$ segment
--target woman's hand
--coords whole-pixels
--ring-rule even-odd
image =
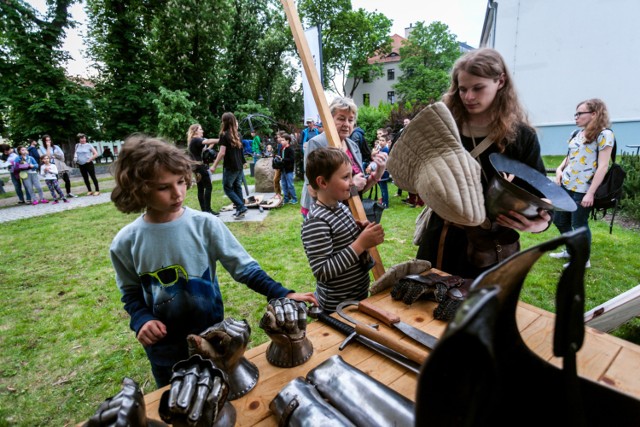
[[[359,191],[363,191],[367,183],[367,179],[364,177],[363,173],[358,173],[352,177],[352,180],[354,185],[357,189]]]
[[[593,206],[594,202],[594,194],[587,192],[580,203],[582,207],[587,208],[589,208]]]
[[[509,216],[503,215],[498,215],[496,221],[499,225],[521,231],[536,233],[544,231],[549,227],[551,218],[550,214],[546,210],[540,209],[538,218],[528,219],[528,218],[515,211],[509,211]]]

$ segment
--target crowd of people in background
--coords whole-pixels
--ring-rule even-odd
[[[61,146],[54,143],[51,136],[47,134],[43,135],[40,140],[29,139],[27,144],[14,147],[8,144],[0,144],[0,167],[6,168],[17,197],[17,205],[35,205],[62,202],[67,203],[78,196],[72,193],[71,176],[72,166],[78,168],[87,190],[86,196],[100,196],[100,185],[96,174],[95,163],[101,158],[115,160],[115,155],[108,146],[100,156],[95,146],[87,142],[87,136],[80,132],[76,137],[76,143],[73,149],[73,162],[69,164]],[[42,182],[46,184],[51,196],[50,201],[44,194]],[[60,185],[64,183],[64,192]]]

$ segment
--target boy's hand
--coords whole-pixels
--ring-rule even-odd
[[[368,249],[376,246],[384,242],[384,231],[381,225],[374,223],[370,223],[364,228],[356,240],[356,243],[359,243],[363,249]]]
[[[164,337],[167,333],[166,326],[161,321],[157,320],[153,320],[146,322],[138,332],[137,339],[144,347],[154,344]]]
[[[307,302],[317,306],[318,305],[319,305],[315,296],[313,292],[308,292],[306,293],[290,293],[286,295],[286,298],[302,302]]]
[[[360,230],[361,230],[367,227],[370,223],[368,220],[360,221],[362,220],[355,220],[356,223]]]

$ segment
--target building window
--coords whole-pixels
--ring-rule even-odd
[[[395,69],[388,69],[387,72],[387,79],[390,80],[394,80],[395,78]]]
[[[368,93],[364,93],[363,96],[363,105],[368,106],[370,105],[370,94]]]
[[[387,94],[387,102],[391,103],[391,104],[395,103],[395,92],[393,91],[388,91]]]

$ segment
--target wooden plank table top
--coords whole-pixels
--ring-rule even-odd
[[[244,355],[259,368],[259,379],[256,387],[240,399],[231,402],[237,411],[237,426],[277,426],[277,420],[269,410],[269,403],[287,383],[299,376],[305,377],[308,371],[335,354],[339,354],[349,363],[415,402],[417,375],[355,342],[341,350],[337,349],[346,337],[318,320],[308,324],[307,335],[314,345],[314,353],[306,363],[297,367],[286,369],[273,366],[267,362],[265,355],[268,342],[247,351]],[[584,344],[577,357],[579,375],[616,389],[640,399],[640,346],[587,327]],[[563,360],[553,357],[552,344],[554,325],[554,314],[520,301],[517,313],[517,323],[523,339],[536,355],[560,367]],[[432,314],[437,304],[426,301],[419,301],[410,306],[398,301],[394,301],[387,291],[368,298],[370,302],[400,316],[403,321],[439,337],[446,329],[446,323],[433,319]],[[148,418],[159,420],[158,407],[161,395],[168,387],[146,394],[145,399]],[[395,335],[408,345],[414,345],[411,340],[405,337],[398,331],[380,324],[381,331]],[[369,323],[376,322],[371,318],[354,310],[348,314]],[[416,349],[423,349],[416,344]]]

